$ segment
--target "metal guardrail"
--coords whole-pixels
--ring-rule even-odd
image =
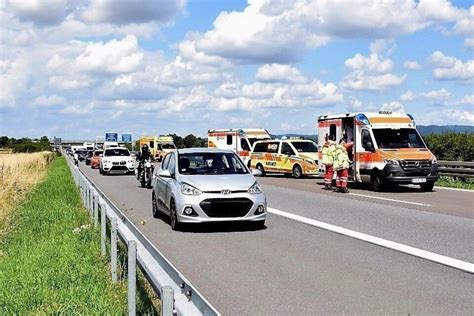
[[[444,176],[467,179],[468,178],[474,178],[474,162],[450,161],[438,161],[438,171],[441,176]]]
[[[79,168],[75,167],[73,161],[63,152],[68,163],[75,182],[81,192],[81,197],[93,220],[94,227],[98,227],[99,217],[99,207],[101,215],[101,251],[104,256],[106,249],[105,244],[106,240],[105,227],[107,221],[111,223],[112,247],[114,249],[113,239],[115,223],[117,232],[128,248],[129,264],[130,269],[130,258],[136,255],[136,262],[156,293],[162,300],[161,315],[200,315],[211,316],[220,314],[204,297],[153,244],[125,215]],[[111,258],[112,281],[116,281],[116,267],[114,267],[114,259],[116,264],[116,258],[112,249]],[[129,315],[135,315],[134,296],[129,294]],[[129,277],[129,290],[135,286]]]

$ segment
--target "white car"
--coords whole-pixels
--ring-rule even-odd
[[[100,163],[99,170],[100,174],[108,174],[113,172],[117,172],[129,174],[135,174],[135,162],[127,148],[115,147],[117,148],[109,148],[104,150],[103,156]]]

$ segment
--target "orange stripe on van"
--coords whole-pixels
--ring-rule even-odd
[[[370,117],[369,119],[370,123],[376,123],[374,124],[381,123],[395,124],[398,123],[411,123],[412,121],[410,118],[406,117]]]
[[[342,125],[342,121],[340,119],[338,120],[326,120],[320,121],[319,120],[318,125],[321,129],[321,127],[329,127],[331,125],[341,126]]]

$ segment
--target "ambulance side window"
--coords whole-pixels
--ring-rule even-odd
[[[287,155],[290,156],[295,155],[294,151],[293,150],[288,143],[284,142],[282,145],[281,154]]]
[[[227,135],[226,141],[227,143],[227,145],[232,145],[233,141],[233,136],[231,135]]]
[[[150,141],[149,144],[149,146],[150,148],[154,148],[154,141]]]
[[[336,137],[336,124],[331,124],[329,128],[329,133],[330,137],[332,135],[334,135],[335,139]]]
[[[250,151],[251,150],[249,145],[247,139],[243,138],[241,138],[241,146],[242,150],[246,151]]]
[[[361,133],[361,139],[362,147],[367,151],[373,151],[375,150],[371,137],[370,133],[368,130],[364,129]]]
[[[255,143],[254,153],[261,153],[266,152],[267,144],[265,143],[257,143],[256,145]]]

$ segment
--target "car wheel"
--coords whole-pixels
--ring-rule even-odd
[[[172,230],[177,231],[179,231],[181,227],[181,224],[178,219],[175,204],[173,200],[172,200],[170,204],[170,222]]]
[[[373,191],[378,192],[382,191],[384,187],[384,183],[382,177],[379,173],[377,173],[372,176],[371,185],[371,187]]]
[[[425,182],[427,183],[420,184],[421,191],[426,192],[431,192],[433,190],[435,183],[434,181],[428,181],[430,182]]]
[[[160,214],[160,211],[158,206],[158,202],[157,202],[155,193],[153,190],[152,195],[152,213],[154,218],[159,218]]]
[[[302,177],[302,170],[300,166],[299,165],[295,165],[293,168],[293,172],[292,174],[295,179],[298,179]]]
[[[264,165],[259,164],[258,163],[257,168],[261,173],[261,176],[265,176],[266,174],[265,170],[263,166]]]

